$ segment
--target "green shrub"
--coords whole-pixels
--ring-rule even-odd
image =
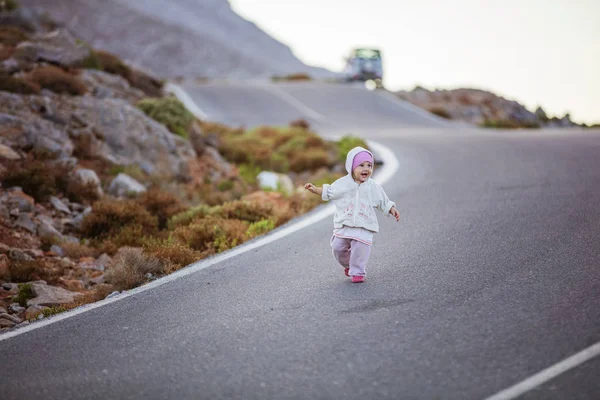
[[[261,173],[261,168],[258,166],[250,164],[243,164],[238,167],[240,177],[247,183],[252,185],[256,183],[257,176]]]
[[[124,247],[115,255],[110,266],[107,270],[104,276],[106,281],[114,286],[116,290],[125,290],[133,288],[142,284],[147,281],[146,275],[149,273],[155,275],[164,273],[164,264],[159,260],[153,257],[146,255],[141,248]]]
[[[122,230],[127,227],[137,227],[148,235],[152,235],[157,232],[158,224],[157,217],[153,216],[137,201],[132,199],[120,200],[106,199],[94,203],[93,210],[83,221],[80,230],[84,237],[100,240],[116,236]]]
[[[39,94],[41,89],[39,85],[22,78],[17,78],[13,77],[6,73],[0,71],[0,90],[24,95]]]
[[[240,200],[235,200],[237,201],[228,202],[214,208],[211,212],[212,215],[222,218],[231,219],[236,219],[251,222],[257,222],[264,219],[268,219],[272,214],[273,208],[271,204],[263,204],[256,202],[252,202]]]
[[[35,297],[33,290],[32,285],[28,283],[24,283],[22,284],[18,284],[18,288],[19,290],[16,296],[13,297],[13,301],[18,302],[21,306],[25,307],[27,305],[27,301]]]
[[[87,88],[79,78],[57,67],[49,65],[35,69],[27,75],[27,79],[43,88],[44,88],[59,94],[82,95],[87,92]]]
[[[370,150],[366,143],[363,139],[353,136],[344,136],[337,142],[338,156],[338,161],[344,163],[345,163],[348,152],[355,147],[359,146],[364,148]]]
[[[64,312],[69,311],[67,310],[69,309],[64,306],[52,306],[41,311],[40,315],[44,315],[44,317],[48,317]]]
[[[231,180],[227,179],[220,181],[217,185],[217,189],[222,192],[228,191],[232,189],[234,186],[234,182]]]
[[[113,54],[106,51],[100,50],[95,50],[95,55],[102,70],[112,74],[119,75],[127,80],[131,80],[132,72],[130,68],[117,56]]]
[[[12,11],[20,7],[19,3],[15,0],[0,0],[0,12]]]
[[[156,99],[150,98],[142,99],[137,103],[137,107],[150,117],[164,125],[173,133],[188,138],[188,130],[195,119],[192,113],[188,111],[180,101],[174,97],[165,97]]]
[[[205,204],[201,204],[179,213],[171,217],[168,222],[168,229],[172,230],[178,227],[183,226],[189,225],[192,221],[196,219],[203,218],[210,213],[211,207]]]
[[[248,229],[245,235],[250,239],[262,235],[269,232],[275,228],[275,222],[270,219],[265,219],[267,220],[262,220],[251,224]]]

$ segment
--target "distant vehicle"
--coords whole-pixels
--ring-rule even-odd
[[[374,81],[377,87],[382,87],[383,73],[381,54],[380,50],[371,48],[357,48],[352,51],[350,55],[346,60],[347,62],[344,74],[347,81],[350,82],[359,81],[361,82]]]

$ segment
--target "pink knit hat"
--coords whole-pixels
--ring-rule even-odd
[[[363,162],[367,161],[373,164],[373,159],[370,153],[366,151],[362,151],[355,155],[355,156],[353,160],[352,167],[352,171]]]

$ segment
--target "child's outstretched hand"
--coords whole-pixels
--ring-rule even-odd
[[[394,216],[397,222],[398,222],[400,218],[400,214],[396,208],[397,207],[392,207],[389,212],[392,216]]]
[[[306,183],[304,186],[305,190],[307,190],[314,194],[321,195],[322,193],[322,188],[319,188],[314,185],[311,183]]]

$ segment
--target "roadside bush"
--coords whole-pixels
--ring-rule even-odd
[[[158,228],[161,230],[166,228],[169,218],[184,211],[186,207],[181,202],[176,196],[169,192],[163,190],[158,187],[154,186],[147,191],[136,198],[137,202],[151,214],[158,218]]]
[[[252,185],[256,183],[257,177],[261,172],[261,168],[258,166],[250,164],[243,164],[238,166],[239,176],[247,183]]]
[[[448,119],[452,119],[452,117],[448,110],[442,107],[433,107],[428,109],[429,112],[443,118]]]
[[[28,283],[23,283],[25,284],[18,284],[18,288],[19,290],[16,296],[13,297],[13,300],[23,307],[27,306],[27,301],[35,297],[33,290],[32,285]]]
[[[144,252],[150,256],[162,261],[167,269],[165,272],[170,273],[189,265],[205,257],[203,253],[195,250],[181,243],[167,240],[154,240],[156,241],[151,241],[144,245]]]
[[[508,129],[517,129],[522,128],[531,129],[540,128],[539,122],[519,122],[512,120],[486,120],[480,125],[487,128]]]
[[[178,227],[188,225],[196,219],[204,218],[206,216],[210,213],[211,207],[205,204],[201,204],[179,213],[171,217],[168,221],[168,229],[172,230]]]
[[[17,27],[13,26],[0,26],[0,44],[7,46],[14,47],[20,43],[29,40],[29,34],[23,30]],[[2,10],[2,1],[0,1],[0,10]]]
[[[83,257],[96,257],[100,256],[98,250],[84,244],[65,241],[59,244],[64,253],[66,257],[73,259],[78,260]]]
[[[35,259],[30,261],[20,260],[11,260],[9,264],[9,273],[12,282],[27,282],[41,279],[48,280],[53,278],[51,270],[50,270],[42,259]]]
[[[85,182],[80,179],[70,179],[67,185],[65,194],[69,199],[71,201],[84,204],[89,204],[99,199],[100,195],[96,186],[93,182]]]
[[[126,227],[139,227],[140,231],[150,235],[156,233],[158,226],[158,221],[156,217],[151,215],[143,206],[133,199],[119,200],[106,199],[96,202],[93,207],[93,211],[83,220],[80,230],[84,237],[96,239],[100,240],[116,236]]]
[[[291,127],[302,128],[300,129],[309,130],[310,128],[310,124],[304,119],[296,119],[298,120],[291,121],[289,125]]]
[[[240,200],[235,200],[237,201],[228,202],[220,206],[215,207],[211,212],[211,215],[227,219],[236,219],[251,222],[257,222],[264,219],[268,219],[272,214],[273,208],[271,204],[261,204],[256,202],[252,202]]]
[[[100,50],[93,51],[94,52],[100,66],[103,71],[120,76],[127,80],[131,80],[132,71],[119,57],[113,54],[106,51]]]
[[[15,78],[4,72],[0,72],[0,90],[24,95],[39,94],[41,87],[37,84],[21,78]]]
[[[246,221],[227,219],[210,216],[205,218],[197,220],[188,226],[178,228],[173,232],[172,237],[177,242],[185,244],[195,250],[209,252],[206,254],[223,251],[242,243],[246,240],[245,234],[249,225]]]
[[[275,222],[270,219],[266,219],[251,224],[246,232],[246,236],[251,239],[269,232],[275,228]]]
[[[150,117],[167,127],[172,133],[187,138],[188,136],[188,130],[195,119],[192,113],[188,111],[180,101],[174,97],[165,97],[156,99],[148,98],[140,100],[137,104],[137,107]]]
[[[318,149],[314,149],[309,152],[301,152],[294,155],[290,161],[290,170],[294,172],[300,172],[317,169],[323,167],[329,168],[332,164],[329,154],[324,150]]]
[[[0,178],[4,187],[20,186],[25,193],[31,196],[38,202],[44,202],[57,193],[65,191],[68,183],[68,171],[67,167],[53,163],[52,160],[45,160],[35,159],[33,155],[29,154],[24,159],[10,162],[5,165],[6,169],[1,173]]]
[[[40,313],[41,314],[45,317],[49,317],[60,313],[68,311],[68,308],[64,306],[54,306],[47,308],[43,309]]]
[[[147,281],[146,275],[149,273],[154,275],[158,275],[164,273],[163,264],[160,260],[146,255],[141,248],[124,247],[115,255],[110,266],[104,275],[106,282],[110,283],[117,290],[124,290],[131,289],[144,283]]]
[[[338,156],[338,162],[345,163],[348,152],[353,148],[359,146],[364,148],[370,150],[365,141],[359,137],[353,136],[344,136],[337,142]]]
[[[86,87],[78,77],[74,76],[55,66],[44,66],[34,70],[27,75],[26,79],[44,88],[59,94],[81,95],[85,94],[87,90]]]
[[[271,79],[274,81],[308,81],[312,80],[311,76],[305,73],[292,73],[294,74],[290,74],[283,76],[275,76]]]

